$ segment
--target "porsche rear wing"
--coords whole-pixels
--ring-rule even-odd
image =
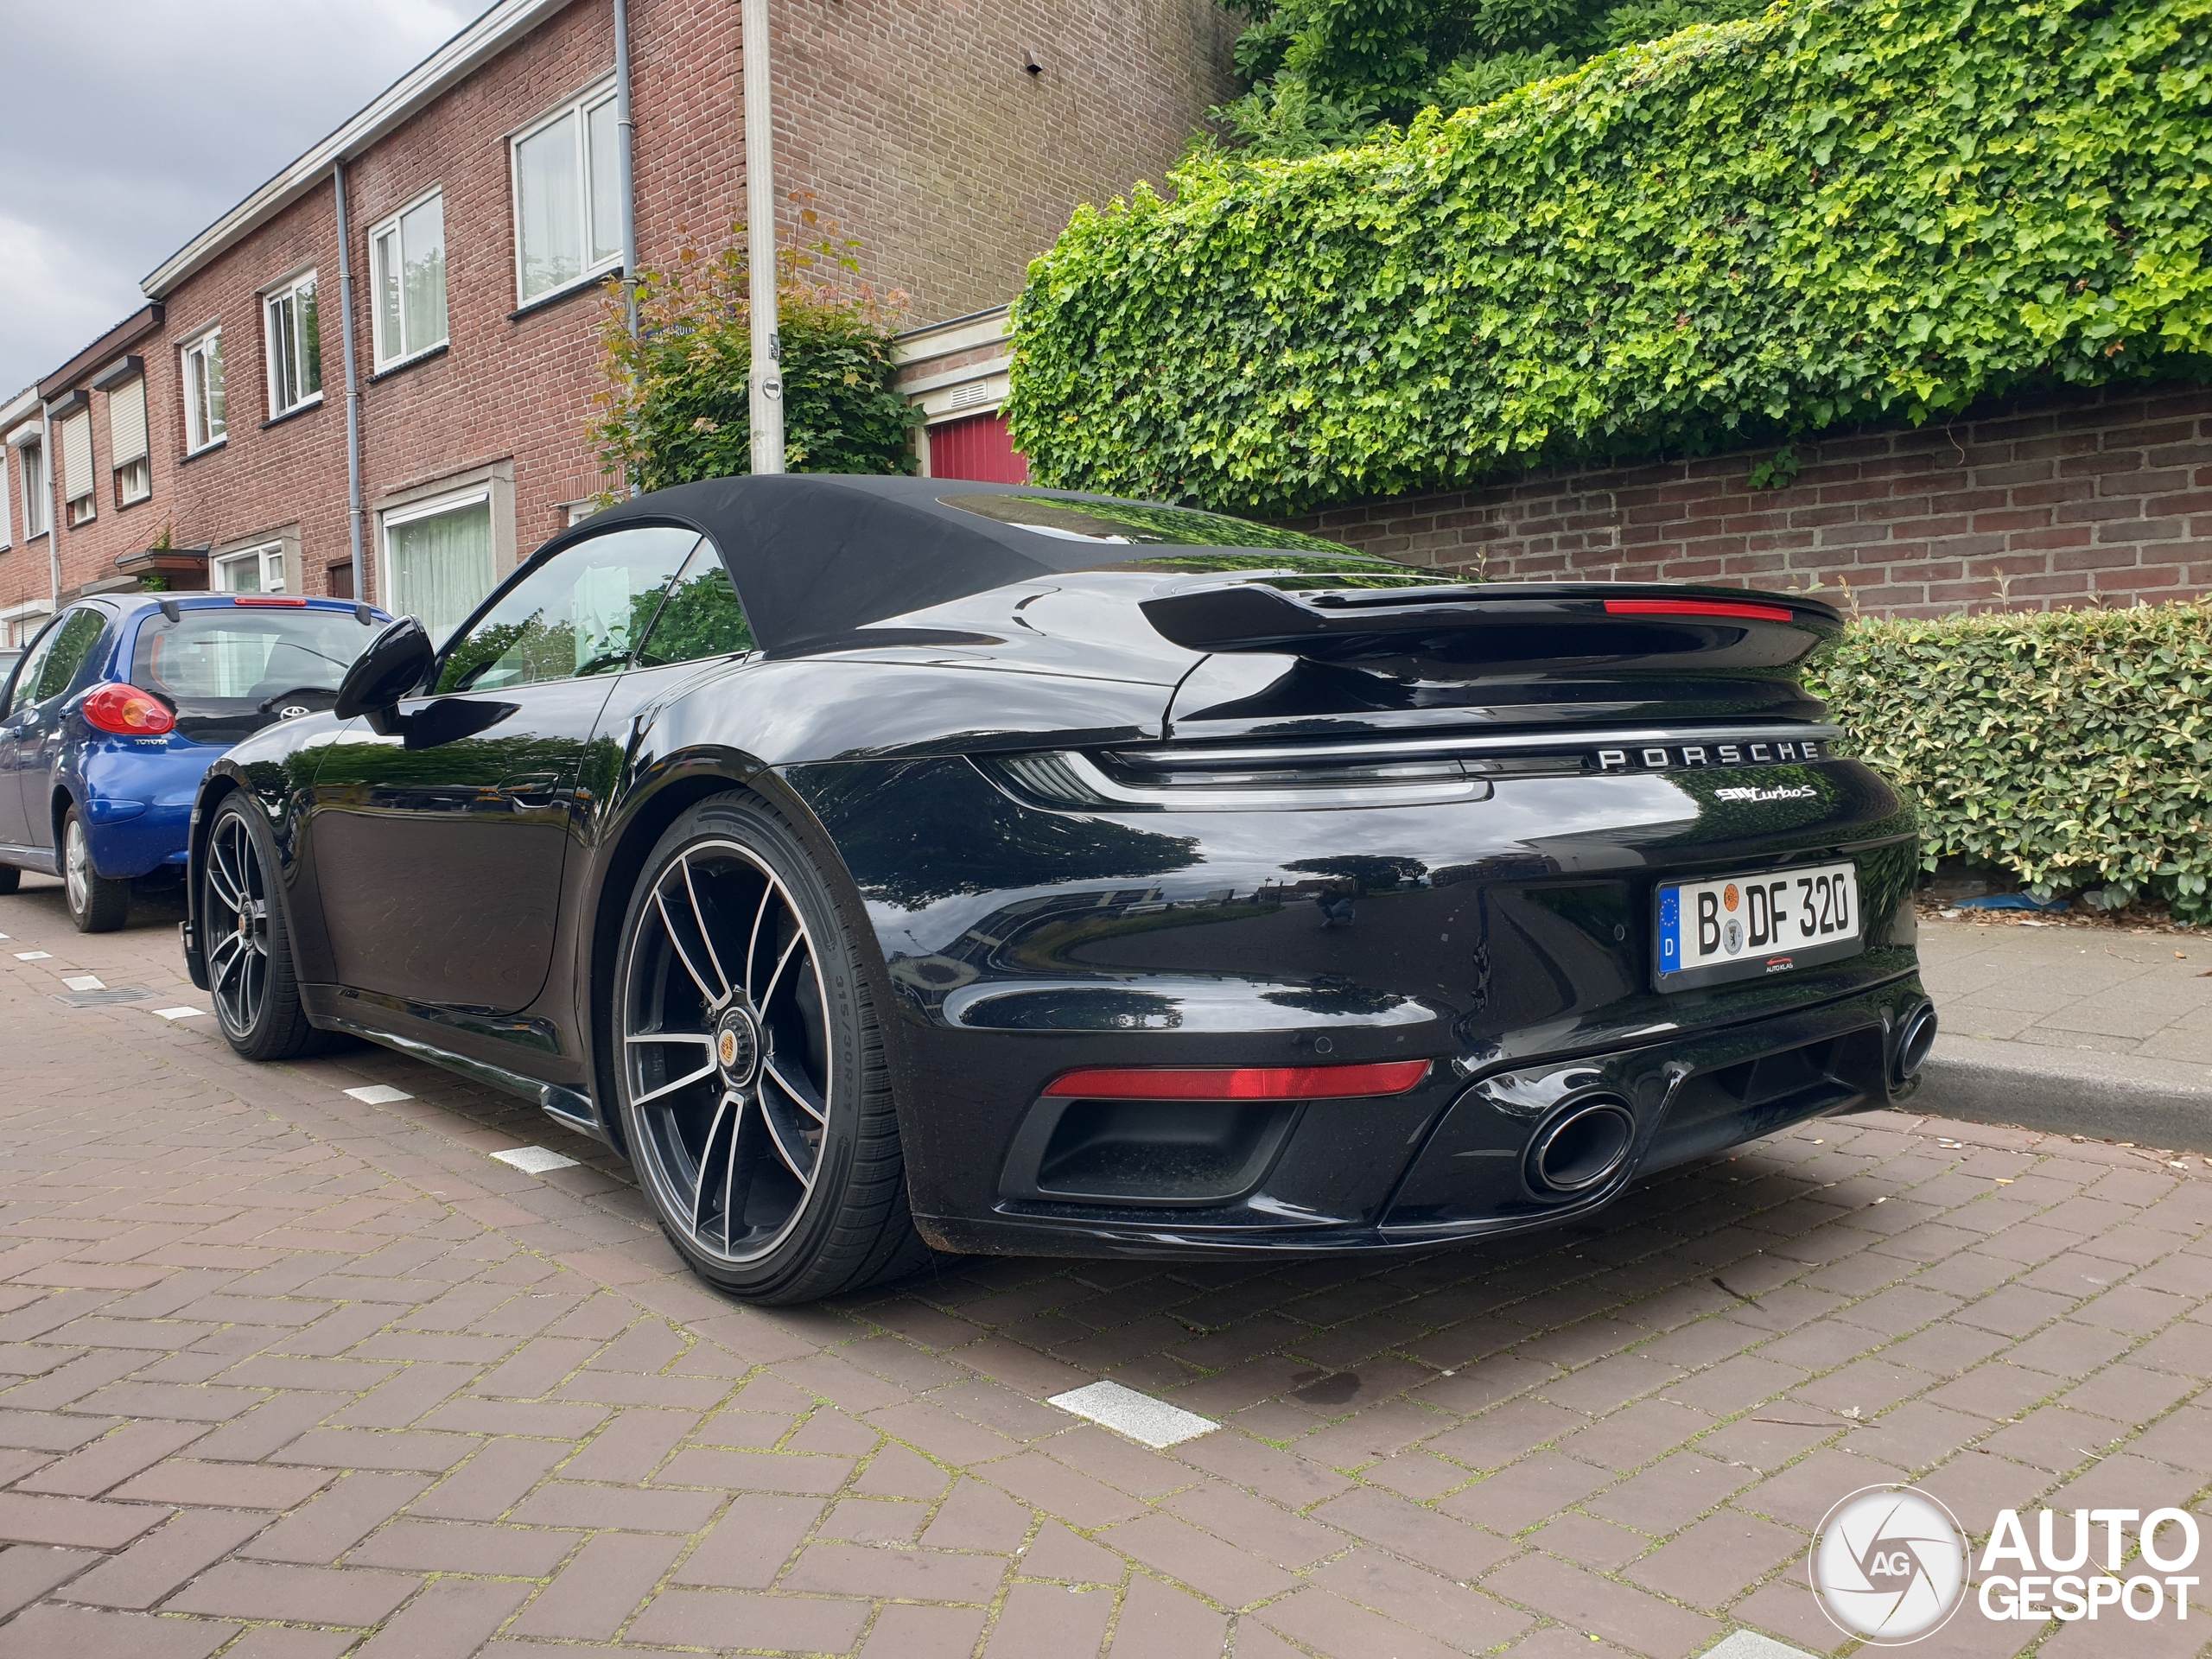
[[[1751,654],[1768,667],[1797,660],[1843,631],[1836,609],[1807,596],[1663,584],[1484,584],[1408,589],[1287,591],[1262,582],[1244,582],[1149,599],[1140,607],[1156,631],[1175,644],[1206,652],[1272,652],[1339,662],[1423,657],[1464,664],[1599,659],[1624,667],[1632,661],[1736,652],[1756,640]]]
[[[1810,596],[1667,584],[1526,583],[1300,590],[1259,579],[1210,585],[1139,601],[1152,627],[1177,645],[1208,654],[1171,694],[1167,730],[1185,741],[1299,740],[1481,730],[1702,725],[1746,721],[1818,721],[1824,710],[1798,683],[1803,664],[1842,634],[1839,612]]]

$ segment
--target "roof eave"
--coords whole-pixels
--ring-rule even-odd
[[[385,91],[348,121],[212,224],[143,279],[142,292],[157,301],[243,236],[303,195],[326,175],[334,162],[350,156],[391,132],[547,18],[566,8],[573,0],[500,0]]]

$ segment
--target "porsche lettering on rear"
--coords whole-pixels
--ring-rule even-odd
[[[1817,738],[1694,744],[1678,743],[1598,749],[1592,758],[1594,769],[1600,772],[1684,770],[1707,767],[1793,764],[1831,758],[1826,742]]]

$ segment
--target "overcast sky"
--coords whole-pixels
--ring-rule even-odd
[[[0,0],[0,60],[4,60],[5,164],[0,164],[0,401],[52,370],[145,302],[138,283],[175,249],[330,130],[486,7],[486,0]]]

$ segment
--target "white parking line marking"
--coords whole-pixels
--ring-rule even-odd
[[[181,1006],[153,1010],[153,1014],[165,1020],[173,1020],[192,1017],[206,1017],[210,1015],[210,1010],[195,1007]]]
[[[414,1099],[412,1096],[407,1092],[388,1085],[371,1085],[345,1090],[344,1094],[364,1103],[375,1104],[391,1103]]]
[[[556,1169],[576,1166],[580,1161],[543,1147],[531,1146],[490,1154],[493,1159],[530,1173],[543,1174]]]
[[[1221,1424],[1109,1381],[1102,1381],[1049,1398],[1048,1403],[1159,1449],[1214,1432]]]
[[[51,959],[51,953],[41,950],[28,951],[15,953],[16,959],[24,961],[32,961]]]
[[[88,975],[64,976],[61,982],[71,990],[79,992],[100,990],[107,988],[98,976]]]

